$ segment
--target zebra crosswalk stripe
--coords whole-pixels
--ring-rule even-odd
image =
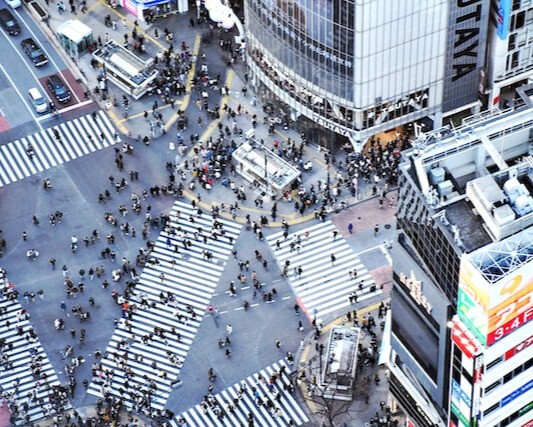
[[[290,261],[287,278],[308,316],[320,321],[322,317],[350,306],[349,295],[354,291],[357,295],[357,301],[361,301],[382,292],[376,286],[371,276],[344,238],[342,238],[332,222],[328,220],[310,226],[288,235],[287,239],[283,239],[283,232],[276,232],[266,238],[281,269],[285,266],[286,261]],[[350,278],[348,271],[357,271],[356,278]],[[300,277],[295,270],[300,266],[303,272]],[[331,254],[335,255],[335,262],[331,261]],[[295,243],[292,249],[290,243]],[[301,243],[297,245],[298,239]]]
[[[287,426],[290,422],[296,426],[309,422],[309,418],[301,407],[296,401],[287,387],[290,383],[290,369],[285,360],[281,360],[269,366],[227,388],[216,394],[210,399],[194,406],[170,421],[171,427],[240,426],[248,424],[248,414],[252,414],[254,425],[263,426]],[[256,390],[263,404],[260,404],[254,396]],[[270,386],[270,378],[277,377]],[[269,400],[273,404],[268,408]],[[279,399],[275,398],[279,392]]]
[[[135,294],[130,302],[136,304],[137,308],[127,321],[123,319],[117,326],[106,350],[107,356],[101,360],[102,368],[99,373],[105,380],[95,377],[88,388],[88,393],[102,398],[104,392],[124,399],[129,407],[139,410],[163,409],[172,389],[178,382],[182,364],[186,357],[233,247],[233,243],[240,233],[242,225],[220,218],[215,220],[222,225],[224,235],[220,229],[214,230],[221,234],[217,238],[209,237],[206,245],[202,239],[195,240],[193,234],[200,225],[207,236],[214,224],[213,218],[205,213],[200,214],[187,203],[175,201],[170,213],[170,226],[160,232],[146,264],[134,289]],[[189,249],[183,248],[180,232],[192,243]],[[135,389],[146,395],[151,386],[153,391],[147,400],[142,398]],[[114,358],[113,354],[122,355],[127,348],[128,360]],[[212,257],[209,261],[205,259],[205,251],[209,251]],[[155,327],[163,331],[164,337],[158,336]],[[172,293],[173,301],[163,300]],[[178,251],[174,251],[174,245],[178,245]],[[148,386],[143,378],[148,378]],[[194,223],[189,222],[192,215]],[[187,311],[190,306],[193,312]]]
[[[0,187],[10,184],[56,166],[61,165],[90,153],[110,146],[121,141],[105,111],[99,111],[96,121],[89,115],[83,116],[64,123],[57,124],[52,127],[3,145],[0,148]],[[34,155],[30,158],[26,150],[30,144],[33,148]],[[54,130],[60,133],[60,140],[55,137]],[[104,141],[100,136],[104,135]]]
[[[45,406],[38,401],[42,399],[45,403],[49,401],[49,391],[60,384],[58,377],[49,360],[38,338],[32,338],[27,334],[33,329],[29,320],[23,313],[23,308],[16,298],[8,297],[9,292],[5,289],[6,285],[2,285],[2,289],[0,293],[0,308],[2,315],[2,321],[5,326],[0,329],[0,339],[3,343],[2,348],[2,355],[0,359],[0,386],[5,396],[12,395],[20,409],[27,403],[28,407],[24,414],[20,413],[16,416],[17,420],[16,425],[21,422],[33,422],[56,412],[53,407],[45,414]],[[7,279],[2,271],[0,274],[0,283],[7,283]],[[33,374],[36,364],[40,364],[40,373]],[[70,409],[70,402],[65,402],[64,409]],[[33,358],[32,354],[40,357],[40,362]],[[19,327],[24,332],[19,335]],[[34,399],[30,398],[33,392]]]

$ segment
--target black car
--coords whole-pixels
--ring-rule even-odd
[[[30,58],[34,65],[38,67],[47,64],[48,60],[42,51],[32,38],[27,38],[21,42],[22,48],[29,58]]]
[[[0,24],[9,35],[15,36],[19,34],[21,30],[19,24],[8,9],[0,9]]]
[[[53,94],[59,102],[64,103],[68,102],[70,99],[70,93],[61,79],[58,75],[53,75],[48,77],[46,81],[47,85]]]

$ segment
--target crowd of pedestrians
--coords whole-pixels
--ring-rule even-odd
[[[157,302],[136,290],[140,269],[159,260],[151,255],[155,244],[150,238],[162,230],[175,238],[167,244],[174,252],[186,251],[193,240],[211,241],[223,237],[223,226],[215,220],[222,212],[235,219],[240,215],[240,206],[253,204],[266,212],[255,218],[246,215],[246,223],[260,242],[264,237],[261,228],[269,223],[268,211],[273,222],[278,218],[277,202],[272,202],[263,194],[248,202],[249,190],[257,188],[257,182],[247,186],[240,184],[231,154],[243,141],[243,129],[263,125],[268,127],[271,140],[262,142],[303,172],[309,171],[313,155],[305,134],[298,140],[274,139],[274,129],[287,124],[282,114],[271,104],[264,104],[261,115],[248,111],[244,102],[233,109],[228,102],[220,106],[217,100],[230,91],[223,85],[219,73],[211,72],[208,58],[202,52],[197,59],[197,69],[189,87],[196,101],[195,121],[201,129],[202,123],[217,120],[217,133],[203,141],[192,131],[188,142],[184,136],[190,123],[189,113],[175,109],[176,98],[185,95],[193,58],[190,46],[183,42],[175,49],[173,33],[165,29],[164,36],[169,46],[154,57],[160,75],[152,91],[156,98],[150,113],[144,115],[150,127],[150,135],[140,136],[147,145],[166,122],[159,105],[170,105],[173,114],[178,116],[176,131],[177,151],[182,160],[177,163],[166,161],[166,178],[145,189],[138,185],[139,171],[127,170],[128,156],[134,153],[129,143],[115,149],[115,173],[109,176],[107,185],[94,197],[104,210],[101,226],[71,235],[65,242],[73,256],[82,251],[94,251],[96,261],[86,265],[59,261],[60,255],[48,253],[44,244],[35,240],[31,229],[21,230],[22,241],[30,245],[26,253],[28,261],[36,261],[40,254],[47,254],[51,270],[60,270],[64,296],[52,325],[57,333],[66,336],[70,342],[60,349],[66,383],[48,390],[48,399],[41,398],[45,414],[56,414],[57,424],[77,425],[84,417],[76,411],[66,412],[63,408],[78,390],[87,390],[90,381],[100,386],[102,395],[96,406],[96,416],[84,420],[87,424],[118,420],[123,409],[134,410],[162,423],[174,416],[170,411],[153,410],[150,406],[155,389],[153,379],[140,386],[126,380],[120,392],[135,404],[126,408],[124,399],[115,397],[109,389],[114,373],[101,364],[102,358],[110,357],[127,373],[133,360],[129,358],[128,348],[136,339],[148,343],[152,340],[181,340],[179,334],[155,328],[153,333],[120,343],[117,353],[109,354],[96,348],[91,351],[95,359],[88,361],[81,354],[90,338],[86,324],[98,313],[100,298],[111,298],[120,308],[125,326],[138,309],[160,304],[176,304],[176,317],[193,318],[197,315],[191,306],[180,311],[172,293],[162,294]],[[347,146],[342,154],[320,149],[328,170],[327,179],[298,180],[284,198],[302,215],[311,211],[322,220],[334,209],[347,207],[346,196],[356,196],[360,179],[372,186],[381,186],[381,199],[385,199],[387,188],[396,184],[399,152],[408,146],[408,135],[404,133],[386,145],[373,138],[367,153],[358,157]],[[215,221],[213,229],[188,235],[172,226],[172,218],[163,212],[153,212],[151,200],[161,197],[183,197],[185,189],[198,193],[197,200],[201,201],[200,188],[207,192],[221,188],[233,194],[233,202],[214,205],[211,212]],[[228,295],[233,298],[250,285],[249,298],[243,299],[244,312],[257,302],[274,303],[279,291],[261,280],[261,271],[268,271],[268,261],[258,248],[252,261],[233,255],[240,273],[228,286]],[[255,404],[265,407],[275,419],[280,416],[279,393],[262,397],[255,389],[245,390],[223,408],[213,398],[213,387],[210,383],[201,407],[221,418],[235,410],[244,392],[253,393]],[[45,216],[33,215],[32,226],[61,228],[66,220],[62,212],[56,210]],[[116,248],[118,238],[139,239],[140,248],[134,259],[123,258]],[[231,359],[232,340],[237,339],[233,326],[228,324],[225,335],[217,341],[227,360]],[[144,53],[146,40],[136,25],[124,40],[140,53]],[[3,394],[15,419],[26,419],[25,407],[18,405],[15,393]],[[9,343],[0,338],[0,362],[5,370],[10,367]],[[26,305],[45,300],[44,290],[38,289],[22,294]],[[21,297],[15,287],[4,282],[0,295],[0,301]],[[272,343],[273,350],[283,351],[289,363],[294,363],[294,356],[283,349],[281,339]],[[239,60],[228,40],[221,45],[230,53],[228,66]],[[280,372],[268,378],[258,377],[256,381],[271,384],[282,381]],[[80,367],[90,362],[92,378],[79,378]],[[35,331],[30,326],[19,332],[28,340],[36,339]],[[38,352],[31,359],[35,377],[40,376]],[[47,178],[42,181],[46,194],[54,193],[51,180]],[[168,359],[179,366],[183,361],[169,350]],[[8,245],[0,233],[0,258]],[[322,326],[313,323],[314,337],[320,337]],[[207,379],[211,383],[217,379],[217,374],[210,368]],[[306,329],[299,318],[294,324],[301,333]],[[211,27],[204,42],[211,40],[216,30]],[[302,275],[301,266],[291,266],[294,274]],[[294,385],[283,383],[282,388],[294,392]],[[364,325],[370,334],[374,325],[370,320]],[[153,369],[155,375],[164,375],[156,365]],[[296,252],[303,241],[294,241]],[[294,305],[295,315],[300,316],[299,306]],[[330,254],[331,264],[335,263],[335,254]],[[288,234],[289,225],[284,221],[283,226]],[[290,274],[288,264],[282,274]],[[30,318],[25,310],[20,318]],[[192,202],[199,215],[202,210]],[[208,249],[203,257],[211,259]],[[195,218],[193,214],[188,220],[194,224]],[[256,101],[253,97],[249,104],[255,106]],[[17,327],[4,322],[6,328]],[[251,413],[249,424],[254,425]],[[166,277],[161,273],[161,284]]]

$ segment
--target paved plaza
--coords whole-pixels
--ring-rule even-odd
[[[239,54],[220,46],[233,38],[206,21],[190,26],[193,13],[134,27],[146,39],[146,58],[168,50],[170,43],[156,36],[168,28],[173,32],[176,56],[189,51],[191,56],[174,66],[185,66],[185,92],[166,101],[161,94],[148,95],[124,109],[121,91],[111,84],[107,96],[95,92],[98,74],[87,53],[72,68],[94,101],[43,123],[44,129],[4,140],[0,133],[0,237],[2,241],[1,346],[0,384],[11,419],[6,425],[67,425],[79,419],[115,419],[126,425],[210,426],[215,425],[321,425],[324,414],[309,398],[308,377],[314,374],[317,349],[333,324],[353,324],[354,319],[364,325],[369,315],[377,318],[387,304],[392,273],[387,248],[395,233],[395,185],[375,172],[359,177],[355,192],[347,170],[347,153],[338,148],[331,150],[305,143],[294,127],[270,123],[279,113],[246,88],[246,69]],[[264,189],[243,179],[231,169],[231,150],[246,141],[246,132],[253,129],[256,138],[300,168],[309,161],[312,165],[289,196],[273,200]],[[353,404],[339,412],[334,425],[360,425],[387,413],[379,402],[387,400],[386,372],[379,365],[362,365]],[[133,17],[100,1],[88,1],[88,12],[76,16],[94,30],[95,38],[113,37],[120,42],[134,29]],[[218,79],[218,84],[193,83],[202,67]],[[51,1],[48,32],[63,20]],[[381,341],[380,322],[364,336],[363,347],[370,347],[373,334]],[[105,26],[102,18],[109,13],[121,24],[116,31]],[[381,136],[382,145],[397,137],[394,132]],[[383,379],[378,385],[363,380],[377,375]],[[208,109],[202,105],[202,91],[208,92]],[[27,144],[31,144],[35,153],[28,157]]]

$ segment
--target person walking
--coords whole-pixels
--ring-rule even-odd
[[[376,224],[374,227],[374,236],[376,237],[378,235],[379,231],[379,224]]]
[[[233,330],[233,328],[231,324],[228,324],[226,327],[227,334],[230,335],[232,334]]]
[[[60,306],[61,310],[65,313],[66,313],[67,317],[70,317],[70,315],[71,314],[67,313],[67,309],[66,304],[64,301],[61,301]]]
[[[351,235],[353,233],[353,229],[354,227],[352,223],[349,223],[348,226],[348,230]]]
[[[277,340],[275,344],[277,350],[280,350],[281,346],[281,341],[279,340]]]
[[[52,265],[52,269],[55,270],[56,259],[54,258],[50,258],[50,264]]]

